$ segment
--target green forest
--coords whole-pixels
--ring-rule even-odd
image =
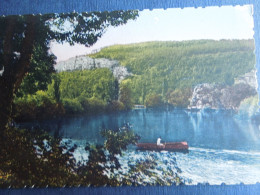
[[[161,99],[162,102],[167,102],[175,106],[183,106],[187,105],[187,96],[190,96],[191,91],[194,86],[201,83],[217,83],[229,85],[233,84],[235,78],[253,69],[255,64],[254,45],[254,40],[222,40],[218,41],[210,40],[197,40],[199,41],[163,42],[149,42],[136,44],[122,45],[117,45],[105,48],[95,54],[90,56],[94,58],[105,58],[118,60],[124,66],[134,75],[122,83],[127,83],[132,91],[132,99],[134,103],[139,104],[151,103],[153,99]],[[184,102],[179,100],[184,98]]]
[[[125,45],[118,45],[105,48],[90,57],[95,58],[117,59],[123,67],[124,65],[132,75],[120,82],[116,79],[111,71],[106,68],[56,73],[54,68],[56,57],[51,51],[51,42],[75,44],[81,44],[89,47],[95,44],[103,35],[108,27],[115,27],[126,24],[130,20],[135,21],[139,15],[137,10],[107,12],[69,13],[37,15],[5,16],[0,17],[0,108],[0,187],[7,188],[45,187],[84,186],[96,186],[145,185],[169,185],[186,183],[179,173],[181,172],[176,163],[176,159],[172,159],[175,168],[168,169],[160,168],[160,174],[156,170],[156,166],[161,160],[157,158],[145,158],[131,165],[129,171],[125,173],[120,172],[121,164],[118,157],[123,156],[128,145],[135,145],[141,137],[132,130],[129,125],[116,129],[101,129],[100,134],[105,143],[97,144],[86,143],[83,147],[88,156],[87,160],[77,161],[74,155],[78,147],[71,139],[66,140],[59,136],[52,136],[37,127],[23,129],[18,125],[22,122],[42,120],[74,115],[93,115],[98,113],[122,111],[132,109],[134,104],[143,104],[147,107],[161,107],[168,105],[186,107],[193,88],[197,83],[221,83],[227,85],[232,85],[236,77],[250,71],[255,66],[254,40],[228,40],[214,41],[210,40],[171,42],[154,42]],[[153,177],[153,181],[145,181],[143,177]]]
[[[48,86],[47,91],[40,90],[33,94],[28,94],[23,91],[23,84],[20,93],[20,97],[15,98],[15,104],[14,108],[15,112],[15,116],[18,121],[34,120],[39,118],[43,119],[53,117],[58,117],[65,114],[69,115],[73,114],[92,113],[98,113],[109,109],[109,106],[116,105],[116,99],[118,99],[119,84],[109,69],[103,68],[102,69],[88,70],[69,72],[53,73],[52,77],[53,77],[52,81]],[[124,105],[118,104],[119,107]]]
[[[138,10],[122,11],[77,13],[12,16],[0,16],[0,101],[0,188],[50,187],[79,186],[102,186],[107,185],[111,186],[137,184],[133,182],[131,176],[125,176],[124,181],[120,182],[114,177],[110,177],[104,174],[105,170],[110,170],[111,174],[115,173],[120,167],[117,157],[130,144],[136,143],[139,138],[132,130],[125,128],[121,130],[102,130],[101,135],[107,141],[102,145],[92,145],[86,144],[85,151],[90,155],[87,161],[77,162],[74,156],[74,152],[77,146],[58,137],[54,137],[39,129],[21,129],[13,123],[25,120],[43,119],[47,117],[53,117],[72,113],[76,110],[68,110],[80,102],[80,108],[86,103],[89,110],[90,105],[99,105],[114,98],[114,91],[109,88],[113,85],[118,87],[117,83],[108,70],[97,70],[56,74],[53,67],[56,57],[49,52],[51,41],[73,44],[77,43],[91,46],[104,34],[106,27],[123,25],[129,20],[135,20],[138,15]],[[110,145],[113,141],[117,146],[116,150]],[[79,100],[82,93],[86,93],[83,99]],[[67,25],[71,25],[71,29],[65,30]],[[177,181],[181,180],[176,176]],[[80,109],[75,112],[80,113]],[[71,87],[67,88],[63,85]]]
[[[254,47],[254,40],[223,40],[219,41],[207,40],[201,40],[197,41],[167,42],[153,42],[125,45],[118,45],[105,48],[90,57],[95,58],[106,58],[119,60],[121,65],[125,66],[132,75],[119,83],[110,70],[106,68],[78,71],[55,73],[52,74],[52,79],[45,91],[39,90],[34,93],[30,93],[27,89],[26,78],[15,100],[14,114],[17,121],[33,120],[41,118],[56,117],[63,115],[67,115],[88,113],[90,114],[104,112],[118,111],[130,109],[136,104],[143,104],[147,107],[162,107],[166,104],[175,107],[187,107],[192,93],[193,87],[201,83],[215,83],[227,85],[232,85],[235,78],[252,70],[255,64]]]

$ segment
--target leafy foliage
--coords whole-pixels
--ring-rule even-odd
[[[55,98],[56,102],[60,102],[61,101],[60,88],[61,79],[60,79],[59,75],[55,74],[53,77],[54,82],[53,86],[54,92],[53,90],[53,94]]]
[[[190,102],[190,98],[192,94],[192,89],[188,88],[178,89],[177,87],[177,89],[172,91],[168,91],[167,98],[169,104],[174,106],[175,107],[186,107],[188,106]]]
[[[0,156],[0,172],[5,173],[8,177],[0,183],[1,187],[7,187],[11,185],[13,187],[35,186],[42,187],[50,186],[57,187],[63,186],[69,183],[72,185],[76,185],[77,179],[75,173],[76,163],[73,156],[73,152],[76,146],[68,149],[65,143],[63,146],[60,139],[54,139],[49,135],[38,130],[36,131],[30,132],[26,130],[20,130],[12,128],[7,131],[0,137],[1,141]]]
[[[177,185],[183,184],[183,180],[179,175],[180,170],[179,169],[176,165],[176,161],[174,159],[174,166],[172,169],[168,169],[166,170],[162,168],[161,167],[159,171],[157,168],[159,163],[162,163],[159,159],[151,155],[147,155],[144,159],[138,160],[136,164],[130,168],[129,174],[123,180],[123,182],[127,185],[133,185],[137,186],[141,184],[144,185],[169,185],[169,186],[174,184]],[[171,164],[171,162],[166,162],[167,164]],[[159,178],[158,174],[161,174]]]
[[[133,131],[125,127],[117,131],[109,130],[105,130],[101,133],[106,139],[104,146],[100,145],[86,146],[86,149],[89,153],[89,157],[87,163],[81,162],[77,163],[73,154],[77,146],[58,138],[54,138],[38,129],[34,131],[20,130],[13,128],[6,130],[3,136],[0,137],[0,174],[5,175],[5,179],[0,180],[0,187],[6,187],[10,186],[15,187],[33,186],[42,187],[48,186],[55,187],[60,187],[66,185],[74,186],[83,185],[91,185],[98,186],[109,185],[114,186],[119,184],[115,178],[111,178],[106,175],[107,171],[113,172],[121,167],[115,154],[121,154],[121,150],[126,150],[127,145],[131,144],[135,144],[140,137],[136,135]],[[120,139],[114,145],[110,145],[111,139],[116,139],[116,138]]]
[[[48,86],[48,91],[38,91],[32,95],[25,93],[25,92],[15,99],[14,114],[17,120],[24,120],[41,119],[50,117],[61,116],[64,114],[68,115],[86,113],[99,113],[107,111],[122,110],[125,108],[123,104],[114,99],[118,97],[118,83],[109,69],[104,68],[98,69],[79,71],[57,73],[52,75],[52,81]]]
[[[48,47],[38,45],[34,47],[31,63],[29,68],[28,73],[24,79],[18,92],[18,95],[27,94],[33,94],[40,90],[46,90],[48,86],[49,82],[51,84],[52,74],[50,74],[54,72],[53,64],[56,57],[54,55],[50,55],[48,52]]]
[[[91,98],[94,97],[104,101],[105,102],[107,102],[111,101],[117,92],[116,90],[115,81],[116,80],[110,70],[105,68],[100,68],[102,69],[87,70],[70,72],[63,72],[59,73],[59,76],[61,80],[60,87],[61,95],[61,99],[67,98],[72,99],[79,98],[77,97],[83,96],[87,98]]]
[[[128,110],[132,108],[133,104],[132,95],[132,91],[130,87],[128,82],[126,81],[123,83],[121,83],[120,90],[119,101],[123,103],[125,111],[126,110]]]
[[[148,96],[145,102],[146,107],[149,108],[160,108],[164,106],[164,104],[162,100],[162,97],[160,95],[154,94],[152,94]]]
[[[39,15],[9,16],[5,17],[5,16],[0,17],[0,70],[4,70],[0,77],[0,100],[3,104],[0,105],[0,124],[1,128],[7,128],[8,124],[11,120],[12,110],[12,106],[15,96],[21,85],[25,76],[28,74],[30,76],[23,82],[23,88],[19,91],[32,94],[40,89],[44,89],[50,81],[49,73],[53,70],[52,65],[54,65],[54,56],[49,54],[49,46],[51,41],[55,41],[60,43],[67,42],[71,44],[78,43],[83,44],[86,46],[91,46],[102,36],[108,26],[117,26],[125,23],[129,20],[136,19],[139,11],[131,10],[129,11],[97,12],[83,13],[53,14]]]
[[[90,146],[88,143],[85,149],[89,152],[89,159],[85,166],[79,168],[79,173],[82,177],[85,174],[84,180],[91,183],[91,185],[97,186],[106,185],[117,186],[122,185],[117,177],[117,172],[121,167],[117,155],[122,155],[122,151],[126,150],[128,145],[137,143],[137,141],[141,138],[132,131],[127,124],[126,126],[122,127],[117,130],[101,130],[101,134],[105,139],[104,145],[98,145]]]
[[[116,131],[112,130],[103,130],[102,129],[101,134],[106,140],[104,145],[111,155],[115,156],[116,155],[122,155],[121,151],[127,149],[127,145],[132,144],[136,144],[137,142],[140,138],[140,136],[136,135],[132,130],[131,132],[130,128],[129,124],[126,124],[125,126]]]
[[[108,26],[118,26],[124,24],[126,24],[128,20],[135,20],[138,16],[138,11],[134,10],[122,11],[118,11],[114,11],[110,12],[106,11],[102,12],[77,13],[77,12],[66,14],[50,14],[50,19],[46,20],[47,26],[51,29],[50,36],[59,42],[67,42],[71,44],[78,43],[84,44],[86,46],[91,46],[102,36]]]
[[[252,70],[255,64],[254,45],[254,40],[223,40],[219,41],[207,40],[200,40],[196,41],[166,42],[152,42],[124,45],[117,45],[105,48],[99,52],[90,56],[96,58],[106,58],[119,60],[122,65],[127,67],[135,75],[128,79],[128,85],[132,91],[132,99],[134,103],[144,103],[146,97],[153,94],[162,95],[163,101],[172,103],[174,105],[184,105],[188,102],[174,102],[172,98],[178,96],[182,93],[186,96],[185,89],[190,89],[196,85],[202,83],[219,83],[228,85],[232,85],[235,78]]]
[[[60,102],[56,102],[55,98],[51,96],[45,91],[37,91],[36,94],[32,95],[28,95],[23,97],[17,98],[14,105],[13,112],[14,117],[17,122],[22,121],[28,121],[40,119],[46,119],[50,117],[50,116],[53,118],[61,116],[65,114],[65,111],[63,106]]]

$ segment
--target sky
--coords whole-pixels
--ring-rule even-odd
[[[91,52],[104,47],[117,44],[125,44],[152,41],[178,41],[187,40],[210,39],[218,40],[223,39],[252,39],[254,35],[253,7],[249,5],[246,6],[225,6],[219,7],[193,8],[183,8],[185,9],[176,8],[164,10],[163,9],[149,10],[144,10],[139,12],[139,17],[135,20],[128,21],[127,24],[117,27],[109,27],[100,39],[93,46],[88,48],[82,45],[69,46],[69,44],[63,44],[51,43],[51,52],[57,56],[57,62],[66,60],[72,57],[91,53]]]

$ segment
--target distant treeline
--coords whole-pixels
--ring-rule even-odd
[[[219,41],[207,40],[201,40],[197,41],[167,42],[152,42],[124,45],[118,45],[105,48],[95,54],[90,56],[94,58],[107,58],[117,60],[130,71],[133,75],[119,83],[114,77],[110,70],[105,68],[89,70],[55,73],[52,76],[52,82],[46,91],[38,91],[32,95],[20,89],[19,96],[15,99],[14,112],[17,120],[21,121],[52,117],[63,115],[78,114],[87,113],[91,114],[109,111],[115,111],[131,109],[134,104],[144,104],[148,107],[161,107],[167,104],[176,107],[186,107],[189,103],[192,92],[194,86],[201,83],[220,83],[226,85],[232,85],[235,78],[252,70],[255,64],[254,45],[254,40],[223,40]]]

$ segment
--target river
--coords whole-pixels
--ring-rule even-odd
[[[131,124],[134,131],[141,136],[140,142],[156,142],[157,137],[162,136],[162,142],[187,141],[190,147],[188,154],[166,152],[153,154],[165,158],[176,158],[177,165],[182,171],[181,176],[189,179],[191,184],[205,183],[214,184],[219,184],[223,183],[230,184],[237,184],[241,183],[250,184],[254,184],[260,181],[260,121],[239,115],[235,112],[223,110],[209,110],[191,111],[183,109],[177,109],[169,111],[163,110],[152,110],[143,109],[139,110],[135,110],[113,114],[104,114],[92,116],[82,116],[66,118],[57,120],[57,119],[31,124],[23,124],[20,126],[38,126],[48,131],[52,134],[61,136],[65,139],[71,139],[83,146],[86,141],[92,143],[102,143],[103,141],[98,131],[102,129],[116,129],[127,123]],[[142,154],[142,152],[135,151],[135,147],[130,147],[126,156],[134,156]],[[78,149],[78,155],[84,155],[83,150]]]

